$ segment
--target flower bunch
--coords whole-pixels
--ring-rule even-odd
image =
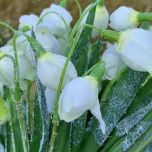
[[[8,41],[8,43],[0,48],[0,110],[3,110],[0,114],[0,125],[9,122],[6,127],[10,129],[13,133],[9,138],[14,144],[12,149],[24,151],[32,151],[36,140],[38,140],[37,151],[48,151],[53,152],[55,146],[58,130],[63,120],[68,123],[74,124],[85,115],[84,126],[89,126],[89,122],[95,118],[94,124],[97,123],[97,127],[101,132],[103,143],[106,138],[105,136],[111,133],[109,130],[113,127],[112,120],[113,116],[107,117],[105,108],[107,103],[102,102],[108,100],[112,89],[119,77],[129,68],[135,71],[146,72],[152,75],[152,33],[149,25],[147,29],[142,24],[152,20],[152,13],[142,13],[126,6],[122,6],[117,9],[110,15],[105,5],[103,0],[97,0],[93,2],[82,12],[78,1],[76,1],[81,15],[72,28],[71,24],[73,20],[71,13],[66,8],[67,0],[62,0],[60,5],[53,4],[48,8],[44,9],[39,16],[33,14],[20,16],[18,30],[14,30],[8,24],[0,23],[14,32],[13,38]],[[141,86],[145,84],[150,79],[146,78],[145,82],[141,82]],[[72,140],[74,131],[73,129],[70,133]],[[120,106],[124,110],[128,105]],[[34,101],[33,103],[31,97],[34,93]],[[126,110],[119,115],[122,117]],[[17,130],[19,128],[19,133],[16,138]],[[113,113],[118,109],[112,109]],[[114,114],[114,120],[118,116]],[[110,107],[115,105],[109,103]],[[86,129],[85,134],[90,131]],[[36,131],[39,127],[41,131]],[[6,149],[3,145],[1,149]],[[113,30],[108,29],[110,26]],[[113,125],[115,126],[119,120]],[[136,88],[142,88],[139,86]],[[120,99],[115,97],[114,99]]]

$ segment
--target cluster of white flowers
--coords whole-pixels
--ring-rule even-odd
[[[61,75],[64,65],[67,59],[65,55],[66,48],[70,47],[69,36],[71,28],[70,25],[73,19],[70,13],[64,8],[53,3],[49,8],[43,10],[39,17],[33,14],[20,16],[19,24],[19,30],[24,32],[29,36],[33,35],[46,51],[36,59],[33,51],[27,39],[23,36],[19,36],[16,40],[17,51],[19,66],[19,77],[20,87],[24,90],[25,86],[24,81],[27,80],[34,81],[37,75],[42,84],[46,87],[45,93],[48,111],[49,113],[53,112],[54,103],[56,98],[56,91],[57,91]],[[146,71],[152,74],[152,32],[137,27],[140,23],[138,16],[140,13],[131,8],[128,8],[123,6],[114,11],[110,16],[105,6],[97,5],[94,22],[94,27],[98,29],[107,29],[109,25],[115,30],[120,31],[118,38],[114,44],[107,43],[107,48],[100,59],[105,62],[105,72],[102,79],[112,80],[117,74],[120,71],[126,66],[138,71]],[[78,77],[77,72],[72,62],[70,60],[63,82],[62,91],[59,102],[59,107],[58,111],[60,119],[68,122],[74,120],[83,114],[86,110],[90,110],[93,115],[99,120],[101,129],[105,134],[105,124],[102,118],[98,96],[99,91],[98,88],[98,80],[92,76]],[[0,59],[0,82],[1,86],[5,85],[12,88],[14,87],[14,65],[13,61],[14,57],[14,49],[12,39],[6,45],[0,48],[1,53],[9,55]],[[80,29],[85,23],[88,16],[88,11],[80,23]],[[94,38],[101,34],[93,28],[92,37]],[[86,8],[82,14],[85,13],[92,4]],[[13,57],[9,58],[9,56]]]

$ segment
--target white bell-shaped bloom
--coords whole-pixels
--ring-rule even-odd
[[[64,8],[60,6],[55,4],[51,4],[50,8],[44,9],[41,14],[40,16],[42,19],[42,23],[48,24],[48,26],[50,26],[51,30],[53,26],[53,31],[52,31],[55,35],[62,36],[67,34],[67,30],[69,30],[66,28],[70,28],[70,24],[72,21],[73,20],[71,14]]]
[[[137,27],[139,23],[138,22],[137,15],[140,13],[136,11],[132,8],[124,6],[122,6],[120,7],[113,12],[110,17],[110,24],[111,28],[115,29],[113,30],[122,31],[127,29],[131,29]]]
[[[56,91],[52,89],[46,88],[45,91],[45,96],[46,100],[47,108],[49,114],[53,112],[55,100],[56,98]]]
[[[30,29],[36,25],[38,21],[39,18],[37,18],[39,17],[34,14],[29,14],[31,15],[24,15],[19,18],[19,29],[21,29],[25,27],[29,27]]]
[[[2,84],[3,85],[10,86],[8,87],[13,88],[14,84],[13,81],[14,83],[14,67],[12,59],[8,58],[9,57],[5,57],[1,59],[0,60],[0,80]],[[11,54],[7,52],[13,47],[7,46],[5,46],[0,48],[0,52],[2,53]]]
[[[58,109],[60,119],[69,122],[74,120],[81,116],[85,111],[90,110],[93,115],[98,119],[100,124],[100,128],[102,129],[103,133],[105,133],[105,124],[102,118],[100,108],[98,97],[98,83],[96,79],[94,77],[90,76],[85,76],[87,77],[80,77],[73,80],[69,83],[66,85],[61,94],[59,102],[59,111]]]
[[[38,59],[37,69],[37,73],[38,77],[43,85],[51,89],[57,90],[58,86],[60,79],[63,68],[66,61],[66,57],[59,55],[48,52],[42,56]],[[71,61],[70,61],[65,75],[63,83],[63,87],[69,82],[77,77],[77,73],[75,68]]]
[[[102,29],[106,29],[108,27],[109,21],[109,13],[105,6],[101,6],[97,5],[95,15],[93,27],[94,26],[97,28]],[[86,23],[88,15],[89,15],[89,11],[83,18],[80,24],[81,27]],[[97,30],[93,29],[92,32],[92,37],[94,38],[99,35],[100,35],[99,31],[98,33]],[[83,13],[85,13],[92,5],[91,3],[84,11]]]
[[[105,63],[105,73],[103,77],[103,79],[105,79],[112,80],[116,75],[119,71],[120,71],[126,66],[124,62],[121,57],[121,56],[116,50],[116,49],[115,45],[108,43],[107,45],[107,49],[105,51],[102,56],[102,59]]]
[[[60,43],[56,38],[53,34],[52,36],[52,31],[54,30],[52,27],[52,29],[46,24],[40,23],[42,24],[37,25],[34,29],[34,31],[36,38],[46,51],[47,51],[59,54],[63,51],[60,50],[62,50],[60,44]]]
[[[119,41],[116,47],[117,47],[117,51],[121,54],[122,58],[126,64],[127,65],[131,68],[138,71],[148,71],[151,75],[152,73],[152,33],[149,31],[143,29],[139,29],[138,28],[130,30],[121,33],[120,38],[119,36]]]

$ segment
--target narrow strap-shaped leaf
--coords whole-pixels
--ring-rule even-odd
[[[36,151],[43,152],[47,152],[48,150],[49,134],[49,117],[47,112],[47,108],[46,106],[44,92],[41,84],[37,80],[37,91],[35,100],[34,109],[34,129],[32,137],[32,141],[30,145],[30,152],[34,152]]]
[[[73,63],[74,64],[79,76],[83,75],[84,71],[85,72],[88,60],[87,62],[87,60],[89,45],[91,37],[92,29],[93,28],[85,27],[84,28],[78,42],[72,57],[71,59]],[[96,8],[92,9],[89,13],[86,23],[89,24],[93,25],[95,13]]]
[[[58,129],[58,132],[55,144],[55,150],[53,151],[58,152],[71,152],[71,148],[70,141],[71,143],[70,138],[70,131],[71,133],[70,127],[70,123],[67,123],[63,121],[61,121]]]

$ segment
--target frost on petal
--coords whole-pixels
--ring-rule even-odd
[[[129,30],[125,32],[122,32],[121,37],[120,35],[120,40],[117,46],[117,50],[121,55],[124,61],[128,66],[134,70],[141,71],[148,71],[146,72],[152,73],[152,37],[152,33],[146,30],[142,29],[137,29],[138,28],[130,30]]]
[[[138,23],[137,18],[138,12],[134,10],[135,9],[128,7],[122,6],[120,7],[113,12],[110,17],[110,24],[111,28],[112,28],[118,31],[122,31],[127,29],[131,29],[137,27]]]
[[[98,98],[98,90],[97,83],[95,79],[89,76],[82,78],[80,77],[71,81],[71,82],[66,85],[61,94],[59,104],[59,113],[60,119],[62,119],[68,122],[73,120],[81,116],[85,111],[90,109],[94,105]]]
[[[27,26],[31,28],[35,26],[37,24],[38,20],[38,16],[34,15],[36,14],[31,14],[29,15],[24,15],[19,18],[19,24],[20,22],[19,29],[20,29],[24,27],[25,26]]]
[[[48,113],[52,113],[53,111],[55,101],[56,95],[56,91],[52,89],[46,88],[45,93],[46,102],[47,106]]]
[[[116,47],[113,45],[109,43],[108,44],[107,49],[105,51],[102,56],[102,59],[105,63],[105,73],[103,77],[103,79],[105,79],[112,80],[116,75],[119,71],[120,71],[126,66],[122,59],[120,55],[116,50]]]
[[[95,104],[90,110],[93,115],[94,115],[99,122],[100,124],[100,129],[102,130],[103,134],[105,134],[106,128],[106,126],[104,120],[102,119],[102,115],[101,114],[99,100],[95,103]]]

